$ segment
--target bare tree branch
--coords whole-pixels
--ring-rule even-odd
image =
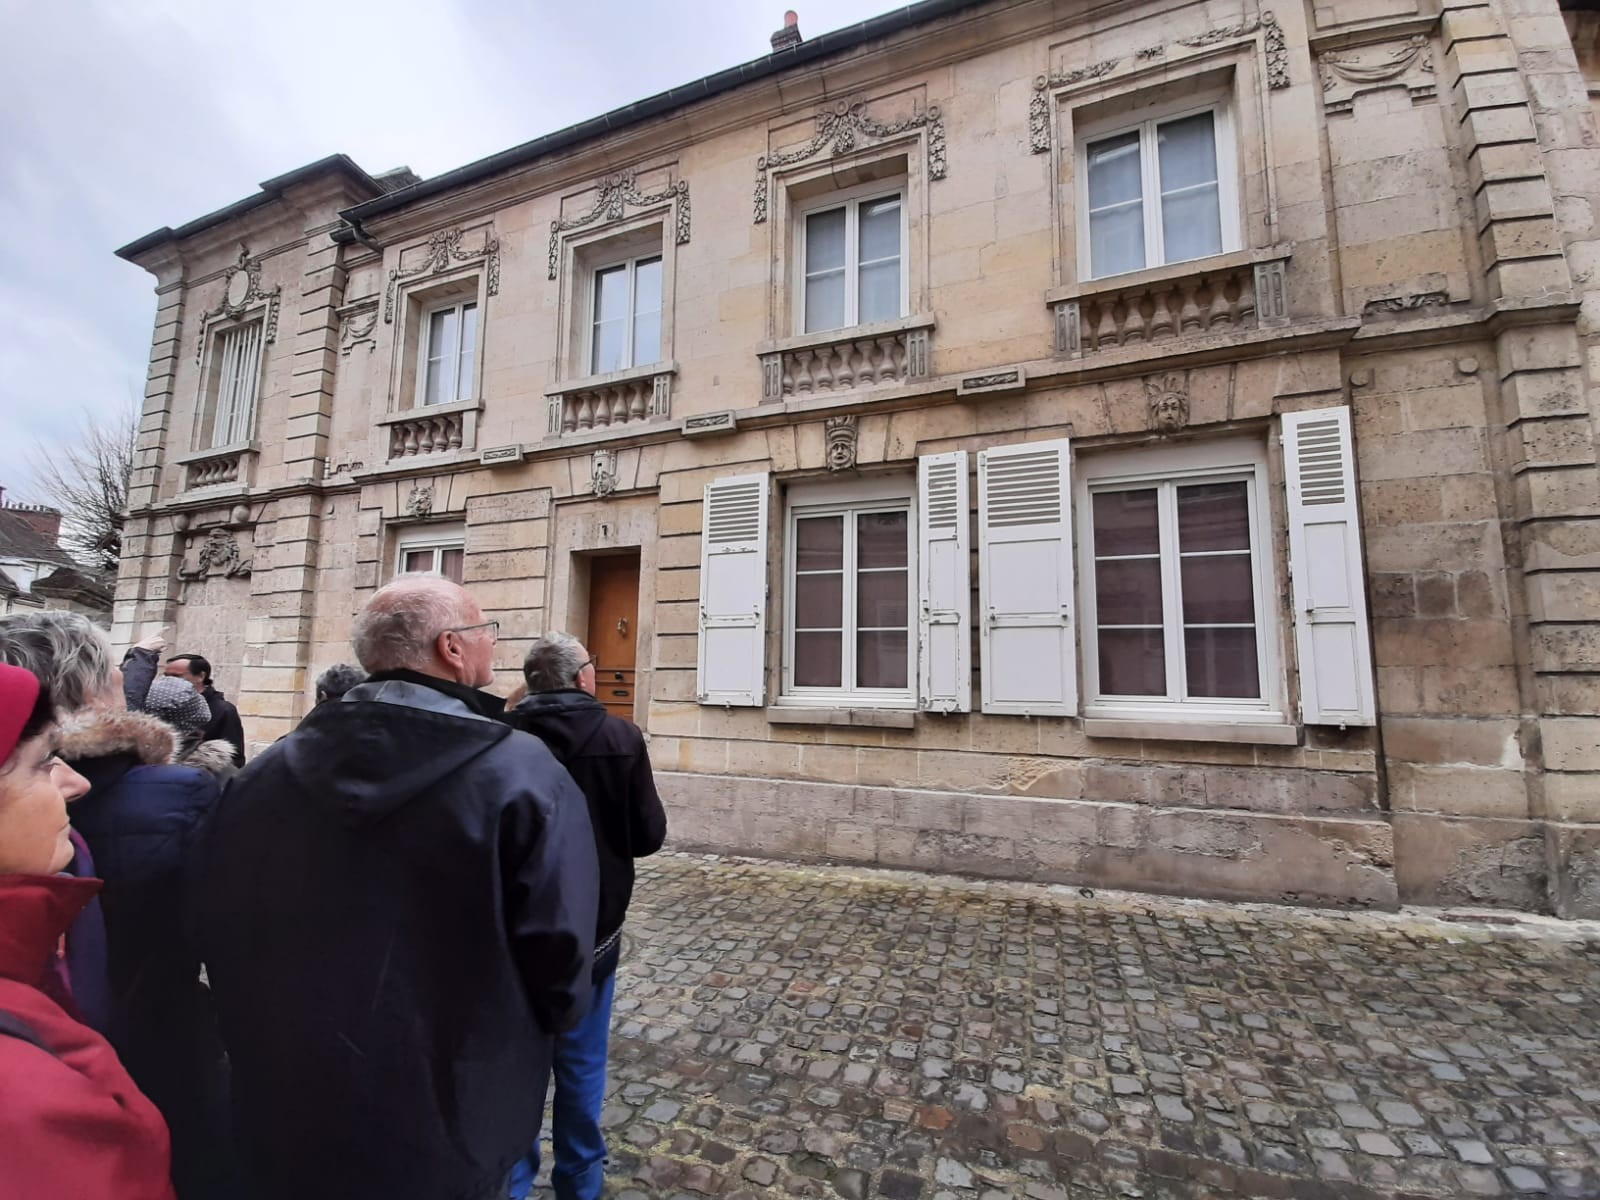
[[[110,416],[98,416],[86,410],[81,416],[77,432],[69,442],[50,447],[37,445],[31,492],[63,513],[61,542],[64,548],[89,565],[114,572],[119,562],[125,510],[139,424],[139,405],[132,401]]]

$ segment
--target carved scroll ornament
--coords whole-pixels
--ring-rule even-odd
[[[682,245],[690,242],[691,228],[690,186],[687,180],[676,180],[657,193],[643,194],[637,188],[637,173],[627,172],[606,178],[598,185],[596,202],[587,214],[569,220],[552,220],[548,253],[548,279],[554,280],[558,277],[560,240],[563,233],[620,220],[624,217],[628,208],[645,209],[668,204],[672,204],[675,244]]]
[[[1201,34],[1143,48],[1134,56],[1139,62],[1164,57],[1169,45],[1203,48],[1261,33],[1266,57],[1267,86],[1272,90],[1286,88],[1290,82],[1287,45],[1283,31],[1272,12],[1267,11],[1258,18],[1235,25],[1213,29]],[[1118,57],[1064,72],[1054,72],[1036,77],[1029,109],[1030,145],[1033,153],[1047,153],[1051,147],[1050,96],[1052,90],[1103,77],[1117,68],[1124,61]]]
[[[490,231],[485,231],[483,246],[465,250],[462,245],[466,231],[461,228],[434,233],[425,244],[426,258],[419,264],[409,268],[397,267],[389,270],[384,305],[384,322],[388,324],[393,322],[398,285],[409,280],[442,272],[456,265],[479,262],[485,265],[487,296],[494,296],[498,294],[500,268],[499,241]]]
[[[758,159],[754,201],[754,223],[759,224],[767,220],[769,172],[809,160],[826,152],[835,157],[851,152],[860,144],[871,144],[884,141],[914,130],[925,130],[927,138],[927,170],[930,180],[944,179],[946,172],[946,149],[941,110],[938,106],[931,106],[894,121],[880,121],[867,114],[865,103],[840,101],[832,107],[817,112],[814,136],[810,140],[794,150],[769,154]]]
[[[238,261],[227,274],[223,297],[216,306],[202,313],[196,347],[196,363],[201,361],[206,341],[207,330],[215,319],[222,317],[237,319],[256,306],[264,303],[266,307],[263,323],[262,343],[275,342],[282,288],[278,285],[268,292],[261,289],[261,260],[250,256],[247,245],[240,244]]]

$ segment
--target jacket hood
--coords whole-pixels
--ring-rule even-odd
[[[557,691],[530,695],[511,709],[507,717],[515,727],[539,737],[559,760],[566,761],[587,743],[607,716],[606,710],[596,698],[579,689],[564,689]]]
[[[213,739],[201,742],[181,758],[181,764],[205,770],[220,782],[230,779],[237,771],[234,761],[234,748],[231,743],[223,739]]]
[[[60,733],[60,757],[69,762],[103,758],[121,754],[132,754],[143,765],[165,764],[172,760],[176,745],[173,729],[157,718],[141,712],[89,709],[72,714],[62,722]]]
[[[33,986],[41,980],[55,955],[62,936],[75,918],[100,890],[101,880],[60,875],[15,875],[0,875],[0,978],[12,979]]]
[[[322,705],[309,714],[298,729],[262,756],[262,760],[282,753],[288,771],[304,791],[326,797],[343,808],[346,824],[359,825],[379,821],[458,771],[512,734],[507,726],[472,712],[464,701],[421,683],[390,679],[356,686],[339,701]]]

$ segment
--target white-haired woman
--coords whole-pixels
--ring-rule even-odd
[[[174,730],[152,715],[126,710],[121,675],[104,634],[77,613],[51,612],[0,617],[0,660],[29,671],[43,681],[63,714],[59,742],[61,757],[89,782],[89,791],[68,809],[74,828],[86,839],[105,887],[101,897],[105,919],[111,999],[110,1039],[136,1082],[164,1114],[172,1134],[174,1178],[181,1200],[198,1200],[227,1194],[232,1182],[227,1143],[225,1059],[208,992],[200,980],[200,960],[185,932],[186,871],[203,820],[218,801],[219,785],[206,771],[173,763],[176,744]]]

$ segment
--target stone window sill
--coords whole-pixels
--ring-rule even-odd
[[[1262,722],[1254,723],[1182,721],[1138,718],[1098,718],[1084,718],[1082,725],[1084,735],[1093,738],[1103,738],[1217,742],[1233,744],[1295,745],[1299,743],[1299,728],[1292,724]]]
[[[916,711],[907,709],[867,708],[807,708],[791,706],[771,705],[765,711],[769,724],[913,729],[915,724]]]

